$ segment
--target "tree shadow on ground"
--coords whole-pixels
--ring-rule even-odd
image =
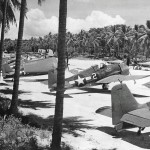
[[[51,95],[53,96],[56,96],[56,93],[44,92],[41,93]],[[74,98],[68,94],[64,94],[64,98]]]
[[[13,90],[9,88],[5,88],[7,89],[2,89],[1,88],[0,93],[7,94],[12,94],[13,92]],[[18,94],[28,93],[32,93],[29,91],[25,91],[20,90],[19,89]]]
[[[48,79],[23,79],[20,81],[31,82],[46,82],[47,81],[48,83]]]
[[[84,91],[86,92],[80,93],[74,93],[70,95],[80,94],[93,93],[107,94],[111,94],[111,90],[107,90],[95,88],[85,87],[79,89]],[[133,94],[134,97],[150,97],[148,96],[136,94]]]
[[[47,101],[39,101],[25,100],[18,99],[18,106],[24,108],[28,108],[36,110],[39,108],[54,108],[55,106],[55,104],[53,103],[51,103]]]
[[[55,103],[51,103],[48,101],[40,101],[24,100],[18,99],[18,107],[27,108],[37,110],[40,108],[53,108],[55,107]],[[1,95],[0,98],[0,115],[3,116],[6,114],[7,114],[7,112],[9,108],[11,103],[11,99],[10,99],[6,97],[4,96],[6,95]]]
[[[126,130],[125,130],[121,132],[116,132],[116,130],[114,128],[110,127],[102,126],[104,127],[98,127],[97,130],[104,132],[112,136],[114,137],[112,138],[121,138],[122,140],[137,146],[142,148],[149,149],[150,149],[150,132],[146,133],[142,133],[139,137],[137,134],[137,132]]]
[[[0,86],[9,86],[9,84],[8,84],[4,82],[5,83],[0,83]]]
[[[71,134],[76,137],[81,135],[78,132],[78,131],[85,132],[84,129],[95,129],[96,127],[90,125],[88,122],[92,120],[81,119],[83,118],[79,116],[75,116],[77,117],[67,117],[63,118],[63,122],[62,125],[63,129],[63,133],[67,133]],[[46,118],[43,118],[34,114],[28,114],[30,115],[22,116],[21,115],[22,121],[25,124],[29,124],[31,126],[38,128],[52,131],[54,119],[54,116],[52,115]]]

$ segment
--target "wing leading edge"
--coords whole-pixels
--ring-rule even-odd
[[[98,84],[111,83],[111,82],[124,81],[135,80],[145,78],[149,76],[150,76],[150,75],[114,75],[110,76],[96,82]]]

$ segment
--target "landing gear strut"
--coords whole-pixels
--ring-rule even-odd
[[[108,90],[108,83],[107,85],[106,83],[102,85],[102,89],[104,90]]]
[[[139,127],[139,129],[137,133],[137,135],[141,135],[141,131],[142,131],[146,128]]]

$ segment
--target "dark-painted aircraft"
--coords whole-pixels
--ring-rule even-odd
[[[112,124],[115,125],[115,128],[118,132],[129,128],[138,127],[139,129],[137,133],[140,135],[142,130],[144,130],[145,127],[149,127],[150,125],[150,102],[143,104],[139,104],[134,97],[126,85],[127,84],[118,84],[113,87],[111,91],[111,107],[107,106],[106,107],[102,107],[96,110],[96,113],[110,117],[112,117]]]
[[[129,67],[123,63],[119,64],[115,64],[107,65],[103,64],[97,65],[92,66],[70,77],[65,79],[65,89],[68,89],[76,87],[81,87],[85,86],[98,85],[102,84],[102,88],[104,89],[108,89],[108,84],[112,82],[128,80],[132,80],[139,79],[144,77],[146,76],[139,76],[141,75],[133,76],[129,76]],[[56,90],[57,72],[57,70],[50,70],[48,74],[48,86],[50,90],[51,91]]]

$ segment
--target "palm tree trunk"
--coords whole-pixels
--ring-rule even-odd
[[[17,44],[16,55],[16,62],[15,69],[14,80],[13,91],[11,104],[10,109],[10,113],[15,114],[17,114],[18,110],[17,105],[18,107],[18,97],[19,81],[20,72],[21,56],[21,51],[22,39],[23,35],[24,23],[25,10],[26,6],[26,0],[22,0],[21,3],[20,19],[19,25],[18,38]]]
[[[65,56],[66,46],[65,42],[66,38],[66,26],[67,8],[67,0],[60,0],[59,13],[59,27],[58,44],[58,66],[57,83],[56,101],[55,110],[54,122],[53,129],[52,140],[52,144],[51,146],[52,150],[61,150],[61,142],[62,130],[63,112],[63,104],[64,94],[65,76]]]
[[[3,56],[4,42],[4,34],[6,22],[6,14],[7,4],[8,0],[5,0],[4,2],[3,15],[2,24],[1,33],[1,37],[0,50],[0,74],[2,70],[2,62]]]

